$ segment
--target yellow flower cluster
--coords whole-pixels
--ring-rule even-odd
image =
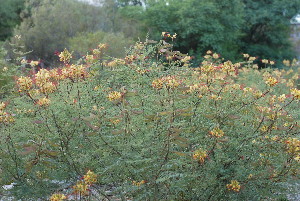
[[[289,60],[283,60],[283,63],[284,65],[289,67],[290,65],[291,67],[291,64]]]
[[[115,125],[121,122],[120,121],[119,119],[118,119],[111,119],[110,122]]]
[[[6,104],[2,102],[0,105],[0,123],[11,123],[15,121],[12,115],[4,111],[5,107],[6,109]]]
[[[291,154],[296,157],[294,159],[298,161],[300,158],[300,140],[296,138],[289,138],[289,139],[285,141],[285,143],[287,146],[287,152]]]
[[[3,101],[0,105],[0,111],[4,110],[6,107],[6,105]]]
[[[41,86],[40,87],[40,92],[45,94],[49,94],[54,92],[56,90],[56,86],[51,82],[47,82],[45,83]]]
[[[82,195],[80,196],[85,196],[89,194],[89,187],[96,182],[97,182],[97,176],[93,171],[89,170],[83,177],[83,181],[78,181],[73,187],[74,193],[77,194]]]
[[[37,101],[37,105],[42,106],[49,106],[51,101],[47,98],[45,97],[43,98],[42,98]]]
[[[85,58],[87,63],[93,63],[95,61],[94,56],[95,55],[86,55]]]
[[[143,184],[147,183],[146,182],[145,180],[141,180],[140,182],[134,181],[132,181],[132,184],[139,187],[140,186]]]
[[[123,59],[116,59],[112,61],[107,64],[108,67],[115,67],[121,65],[125,65],[126,63],[127,62]]]
[[[272,77],[268,77],[266,81],[265,82],[267,85],[272,87],[276,85],[278,82],[278,80],[276,78]]]
[[[168,89],[174,89],[178,87],[181,83],[181,79],[180,81],[176,76],[167,76],[165,77],[159,78],[154,80],[152,83],[152,87],[157,89],[161,89],[165,86]]]
[[[152,87],[158,89],[162,89],[163,87],[163,80],[158,78],[158,79],[153,80],[152,85]]]
[[[204,163],[205,160],[208,156],[207,151],[202,149],[201,147],[200,149],[196,150],[192,156],[194,160],[196,160],[201,163]]]
[[[32,86],[32,81],[30,77],[26,77],[22,76],[19,78],[18,77],[17,83],[19,87],[19,91],[21,92],[22,91],[28,91]]]
[[[49,71],[46,69],[41,69],[40,71],[35,74],[35,82],[37,86],[41,86],[47,82],[48,82],[51,77]]]
[[[65,50],[58,55],[60,59],[60,61],[63,61],[65,63],[69,63],[71,58],[72,58],[72,53],[70,53],[67,49],[63,49]]]
[[[283,94],[278,97],[278,100],[279,102],[284,102],[286,99],[287,98],[285,94]],[[299,95],[300,95],[300,94]],[[300,96],[299,97],[300,97]]]
[[[90,185],[97,182],[97,175],[93,172],[91,170],[87,170],[89,171],[84,175],[84,182],[89,185]]]
[[[87,77],[86,68],[82,65],[76,65],[72,64],[71,66],[63,68],[62,71],[62,77],[64,78],[68,78],[72,80],[75,80]]]
[[[241,187],[239,184],[240,183],[236,180],[231,180],[231,183],[226,185],[227,189],[230,191],[239,192]]]
[[[214,130],[209,131],[209,134],[214,137],[219,138],[224,136],[224,133],[222,129],[221,131],[221,129],[217,127],[217,128],[212,129]]]
[[[300,100],[300,90],[299,90],[295,88],[293,88],[292,90],[291,88],[291,93],[295,99],[296,99]]]
[[[162,36],[165,37],[171,38],[172,40],[176,38],[177,34],[176,33],[173,35],[172,35],[168,32],[162,32]]]
[[[79,181],[76,183],[77,184],[73,186],[73,190],[75,194],[78,194],[82,196],[85,196],[89,194],[89,185],[87,184],[83,181]]]
[[[122,93],[120,92],[115,91],[111,91],[108,95],[107,97],[110,101],[114,101],[118,100],[122,98]]]
[[[62,201],[67,199],[67,197],[63,194],[56,193],[54,194],[50,197],[50,201]]]
[[[251,56],[248,54],[243,54],[244,59],[245,58],[249,58]]]
[[[38,65],[40,63],[37,61],[32,61],[28,64],[30,64],[30,66],[34,67]]]

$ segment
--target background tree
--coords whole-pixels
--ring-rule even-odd
[[[185,52],[195,53],[195,55],[203,54],[207,49],[212,49],[222,54],[228,58],[234,58],[238,51],[238,44],[241,34],[241,27],[243,23],[243,3],[239,0],[191,0],[182,1],[178,0],[173,0],[169,1],[150,1],[147,6],[145,12],[145,19],[146,23],[151,29],[150,33],[160,33],[163,31],[167,31],[179,34],[176,42],[176,46],[180,51]]]
[[[0,0],[0,40],[4,40],[11,36],[12,32],[14,27],[21,22],[21,19],[19,15],[22,10],[23,9],[25,0]]]
[[[259,56],[263,58],[268,58],[277,60],[285,58],[290,58],[294,56],[289,39],[290,35],[290,19],[294,16],[299,12],[300,6],[300,1],[298,0],[291,1],[287,0],[243,0],[245,7],[245,13],[244,17],[246,24],[242,28],[244,35],[242,39],[243,44],[241,48],[242,51],[250,54],[255,56]]]

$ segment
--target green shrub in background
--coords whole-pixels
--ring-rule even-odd
[[[199,68],[190,68],[191,57],[172,50],[172,46],[165,41],[157,42],[148,40],[144,43],[137,43],[124,59],[116,59],[106,64],[86,56],[85,65],[69,63],[71,55],[67,50],[59,55],[64,64],[61,68],[49,70],[42,69],[36,75],[19,77],[17,81],[20,97],[13,99],[9,105],[1,103],[1,109],[6,115],[1,117],[0,164],[1,176],[0,185],[16,182],[10,193],[19,199],[34,198],[44,198],[54,193],[62,193],[71,198],[72,189],[77,190],[79,199],[89,196],[99,198],[114,196],[113,199],[160,200],[263,200],[285,195],[285,187],[281,184],[292,178],[299,179],[299,107],[300,91],[295,81],[299,78],[298,69],[282,70],[273,70],[269,68],[259,71],[253,63],[254,59],[244,54],[246,62],[236,63],[220,60],[219,55],[208,52],[204,61]],[[76,183],[89,169],[98,175],[96,184]],[[253,77],[257,77],[256,83],[248,81]],[[270,66],[272,62],[267,60],[266,65]]]
[[[6,51],[3,47],[3,45],[4,44],[0,43],[0,99],[3,99],[4,97],[10,95],[13,90],[15,84],[14,81],[14,76],[15,76],[20,73],[17,72],[17,68],[14,64],[10,63],[6,60],[6,56],[7,52]]]
[[[125,48],[129,48],[130,46],[134,44],[133,40],[129,38],[125,38],[125,36],[121,33],[109,33],[101,31],[97,31],[97,32],[90,33],[86,33],[86,32],[78,34],[75,36],[69,39],[69,45],[71,50],[74,51],[75,55],[84,55],[92,49],[95,48],[95,44],[100,43],[105,43],[109,44],[108,48],[107,48],[105,53],[109,56],[112,57],[120,58],[125,57]]]

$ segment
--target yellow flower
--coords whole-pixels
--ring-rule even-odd
[[[259,129],[263,132],[264,132],[268,131],[269,127],[265,125],[263,126]]]
[[[262,59],[262,63],[267,64],[270,62],[266,59]]]
[[[218,138],[223,137],[224,136],[224,132],[219,128],[215,128],[211,131],[209,131],[209,133],[210,135],[215,137]]]
[[[267,78],[267,80],[265,82],[266,84],[272,87],[275,86],[278,82],[278,80],[277,79],[273,77],[271,77]]]
[[[249,57],[249,61],[253,61],[256,60],[256,57]]]
[[[165,83],[166,87],[169,88],[173,89],[178,87],[180,85],[180,81],[174,76],[166,76],[168,77],[164,77],[162,78]]]
[[[78,181],[76,185],[73,186],[74,193],[76,194],[83,195],[87,195],[89,194],[88,187],[89,187],[86,183],[82,181]]]
[[[37,101],[37,104],[40,106],[49,106],[51,101],[47,98],[45,97],[40,99]]]
[[[63,194],[56,193],[58,194],[54,194],[50,197],[50,201],[62,201],[67,199],[67,197]]]
[[[208,55],[212,54],[212,52],[213,51],[209,50],[205,53]]]
[[[196,150],[193,155],[194,156],[192,156],[194,160],[196,160],[201,163],[204,163],[205,160],[208,156],[207,151],[202,149],[201,147],[200,149]]]
[[[249,58],[249,54],[243,54],[244,59],[245,58]]]
[[[40,63],[37,61],[31,61],[30,63],[30,67],[31,65],[33,67],[38,65]]]
[[[226,185],[227,189],[230,191],[232,191],[239,192],[241,187],[239,184],[240,183],[236,180],[231,180],[231,183]]]
[[[140,186],[143,184],[147,183],[145,182],[147,181],[143,180],[139,182],[136,181],[132,181],[132,184],[139,187]]]
[[[86,55],[86,57],[85,58],[87,63],[93,63],[95,60],[93,55]]]
[[[185,56],[182,60],[181,58],[181,62],[185,62],[184,63],[188,62],[192,59],[191,56]]]
[[[97,181],[97,175],[93,172],[90,170],[84,175],[84,180],[86,184],[90,185],[96,183]]]
[[[283,94],[279,96],[278,99],[280,102],[284,102],[286,99],[287,98],[285,94]]]
[[[289,79],[286,85],[289,87],[293,87],[294,86],[294,82],[291,78],[290,81]]]
[[[43,84],[40,88],[40,92],[45,94],[49,94],[54,92],[56,90],[56,86],[51,82],[47,82]]]
[[[3,102],[1,102],[0,107],[0,111],[4,110],[6,106],[7,105]]]
[[[0,110],[0,123],[11,123],[15,121],[14,117],[10,114],[6,112]]]
[[[20,79],[19,77],[17,83],[19,86],[20,91],[26,90],[25,91],[29,90],[32,86],[32,81],[30,77],[25,77],[21,76]]]
[[[72,53],[70,53],[65,47],[64,51],[59,54],[60,61],[63,61],[65,63],[69,63],[71,58],[72,58]]]
[[[218,59],[220,57],[219,54],[215,53],[212,55],[214,59]]]
[[[287,146],[287,152],[294,155],[300,154],[300,140],[296,138],[289,138],[289,139],[285,141],[285,143]]]
[[[102,54],[100,53],[102,52],[98,49],[93,49],[93,54],[96,55]]]
[[[289,67],[291,65],[289,60],[283,60],[283,63],[284,65]]]
[[[115,125],[119,123],[121,121],[118,119],[114,119],[116,120],[111,119],[110,122]]]
[[[35,74],[35,82],[37,86],[41,86],[45,83],[48,82],[49,78],[50,80],[50,75],[49,71],[45,69],[41,69],[40,71]]]
[[[98,46],[98,47],[100,50],[103,49],[107,48],[107,44],[102,44],[101,42]]]
[[[293,96],[295,98],[299,100],[300,100],[300,90],[299,90],[295,88],[293,88],[292,90],[291,88],[291,93]]]
[[[118,100],[122,98],[122,94],[121,93],[116,91],[113,91],[109,93],[107,97],[110,101],[113,101]]]

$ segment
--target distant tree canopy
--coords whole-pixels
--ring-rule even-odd
[[[3,41],[12,35],[13,28],[22,21],[19,15],[23,9],[25,0],[0,0],[0,41]]]
[[[243,52],[256,56],[264,57],[272,59],[281,59],[284,57],[292,57],[293,53],[289,39],[290,31],[290,20],[300,9],[300,0],[198,0],[162,0],[160,1],[152,0],[147,1],[146,9],[140,8],[144,12],[140,16],[149,28],[151,33],[155,34],[164,31],[175,32],[179,34],[177,41],[177,47],[180,51],[193,53],[197,55],[202,54],[209,48],[220,53],[226,58],[231,59],[235,59],[236,55]]]
[[[241,49],[245,52],[256,56],[257,55],[262,57],[275,59],[289,58],[294,56],[291,47],[289,39],[290,35],[290,19],[298,13],[300,8],[300,0],[294,0],[293,1],[287,0],[243,0],[244,5],[244,17],[245,25],[241,27],[244,34],[242,38],[242,43]]]
[[[289,39],[290,31],[290,19],[300,11],[300,0],[179,0],[94,0],[98,7],[74,0],[26,0],[25,8],[20,14],[22,22],[15,30],[14,34],[22,35],[22,40],[28,51],[33,50],[31,57],[53,61],[54,57],[53,52],[56,50],[60,51],[65,47],[69,47],[70,38],[81,33],[81,38],[86,33],[101,31],[109,33],[122,33],[127,38],[136,39],[143,38],[149,33],[151,39],[161,39],[161,32],[178,33],[175,43],[175,48],[185,53],[198,57],[208,50],[212,50],[219,53],[226,59],[239,59],[241,53],[246,53],[263,58],[279,60],[286,58],[290,58],[294,56]],[[10,0],[17,3],[23,0]],[[8,3],[4,4],[7,8]],[[3,10],[2,4],[0,10]],[[0,0],[6,2],[10,1]]]

